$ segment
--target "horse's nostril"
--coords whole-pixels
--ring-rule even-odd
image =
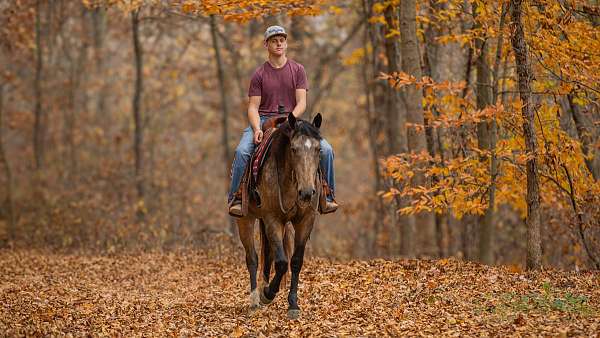
[[[314,189],[306,189],[304,190],[299,190],[299,198],[304,201],[309,201],[314,194]]]

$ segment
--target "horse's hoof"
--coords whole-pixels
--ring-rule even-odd
[[[299,318],[300,316],[301,311],[298,309],[288,309],[287,315],[289,320],[295,320]]]
[[[250,295],[250,309],[253,310],[258,309],[260,305],[260,300],[259,291],[260,290],[256,289],[252,291]]]
[[[272,304],[273,299],[268,299],[266,295],[264,293],[264,288],[261,288],[259,293],[260,297],[260,304],[263,305],[269,305],[271,302]]]
[[[260,307],[259,305],[250,305],[248,308],[248,315],[252,316],[253,315],[259,311]]]

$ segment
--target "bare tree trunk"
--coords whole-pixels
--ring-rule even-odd
[[[242,57],[238,50],[236,46],[233,45],[229,39],[229,35],[227,32],[224,34],[218,30],[217,31],[218,36],[223,42],[224,46],[227,50],[230,55],[231,63],[233,66],[239,94],[239,98],[242,105],[246,103],[245,87],[245,80],[242,75],[242,71],[240,66],[240,62],[242,59]]]
[[[402,66],[403,71],[408,74],[413,76],[417,79],[421,79],[420,55],[417,43],[416,28],[416,5],[415,0],[401,1],[400,8],[400,30],[401,44]],[[407,122],[413,125],[424,126],[424,119],[421,99],[423,95],[422,90],[414,85],[405,86],[404,92],[407,114]],[[418,132],[413,126],[406,128],[408,152],[413,153],[421,153],[426,151],[426,143],[425,134]],[[410,257],[415,256],[414,245],[414,230],[411,222],[407,222],[403,225],[402,234],[401,251],[403,255]],[[416,226],[429,234],[433,228],[433,220],[430,214],[421,214],[417,215]],[[426,181],[422,174],[417,174],[413,179],[413,185],[418,186],[425,185]]]
[[[144,196],[143,159],[143,129],[141,113],[141,100],[143,93],[143,53],[139,37],[139,8],[131,13],[132,27],[132,33],[134,52],[135,72],[136,76],[133,100],[132,106],[133,110],[135,128],[134,135],[135,170],[135,177],[137,193],[140,200],[143,200]]]
[[[107,78],[106,69],[106,64],[104,56],[104,45],[106,26],[106,10],[101,6],[97,6],[92,13],[92,23],[94,47],[94,60],[96,68],[96,77],[102,79],[97,96],[96,109],[96,120],[102,127],[103,132],[106,133],[108,128],[108,120],[109,122],[107,107],[106,103],[107,99],[108,87],[105,80]]]
[[[377,85],[372,72],[369,72],[369,66],[375,67],[376,62],[374,58],[375,45],[373,45],[372,53],[367,53],[369,41],[375,41],[376,37],[371,24],[368,24],[363,35],[363,47],[365,50],[365,60],[362,64],[361,68],[365,95],[365,107],[367,114],[368,136],[369,144],[372,154],[372,165],[374,174],[373,187],[376,205],[374,212],[371,237],[369,246],[370,256],[378,256],[378,249],[377,240],[383,227],[383,223],[385,218],[385,210],[382,199],[377,196],[378,192],[383,190],[383,182],[379,160],[382,155],[380,149],[377,138],[380,129],[377,115],[375,114],[373,105],[374,95],[373,91],[377,89]],[[363,0],[363,9],[364,21],[367,21],[371,14],[371,5],[369,0]]]
[[[43,61],[42,39],[41,38],[42,33],[41,26],[41,18],[42,0],[36,0],[36,17],[35,21],[36,39],[36,62],[34,87],[35,97],[35,103],[34,114],[35,118],[33,136],[34,157],[36,170],[42,169],[44,162],[44,140],[45,136],[44,127],[44,112],[42,106],[43,97],[42,96],[42,83]]]
[[[69,168],[65,171],[70,176],[75,175],[77,170],[77,150],[75,142],[75,134],[76,122],[75,118],[77,106],[77,95],[80,88],[82,77],[84,74],[83,70],[85,66],[87,55],[88,44],[84,35],[81,35],[81,46],[76,43],[65,47],[65,55],[69,62],[69,86],[67,99],[67,103],[63,111],[65,123],[63,137],[68,150],[68,156],[67,156]],[[82,5],[81,19],[83,28],[85,26],[85,17],[87,9]],[[61,34],[64,41],[70,40],[71,37]],[[71,55],[70,50],[76,49],[76,58]],[[72,183],[71,176],[67,181],[67,185]]]
[[[217,69],[217,74],[219,81],[219,86],[222,111],[221,121],[222,129],[223,158],[225,173],[225,192],[229,186],[229,178],[228,174],[231,162],[231,151],[229,145],[228,117],[229,113],[228,100],[226,92],[226,88],[225,77],[217,33],[218,29],[216,23],[216,19],[214,15],[210,15],[210,23],[212,43],[215,54],[215,58]],[[230,234],[235,235],[237,229],[237,225],[233,218],[229,218]]]
[[[398,91],[387,85],[388,98],[387,103],[387,120],[386,127],[387,141],[389,149],[389,154],[393,155],[401,152],[400,127],[400,116],[403,112],[400,108],[400,99]],[[389,3],[384,12],[384,16],[386,23],[384,31],[384,42],[387,61],[387,73],[400,72],[400,53],[398,43],[398,39],[394,36],[389,36],[392,31],[398,29],[396,24],[397,20],[397,16],[393,6]]]
[[[12,192],[13,188],[13,180],[11,168],[5,151],[3,139],[3,119],[4,97],[4,84],[0,84],[0,164],[4,167],[4,171],[6,176],[6,187],[7,197],[6,201],[8,214],[8,236],[9,240],[14,240],[16,236],[16,221],[14,201]]]
[[[293,41],[293,45],[291,49],[293,50],[296,59],[303,63],[307,61],[305,57],[306,53],[305,48],[305,40],[306,32],[305,30],[307,25],[306,20],[303,16],[291,16],[291,27],[290,31]]]
[[[369,67],[366,61],[363,67],[363,74],[365,85],[366,100],[368,124],[369,142],[373,155],[372,159],[374,174],[374,190],[377,192],[384,190],[384,181],[379,161],[384,156],[385,152],[384,145],[379,140],[385,124],[383,107],[385,107],[386,98],[385,93],[388,86],[384,81],[376,79],[376,74],[384,70],[383,65],[379,57],[382,33],[380,27],[375,24],[367,24],[364,39],[365,50],[368,50],[367,45],[369,41],[372,47],[367,59]],[[381,251],[377,240],[384,231],[385,221],[386,209],[381,198],[377,196],[377,206],[373,221],[373,236],[371,244],[371,253],[379,257]],[[365,23],[371,17],[372,13],[373,0],[363,0],[363,9],[365,13]],[[371,68],[371,72],[367,71]]]
[[[513,28],[513,33],[511,39],[513,49],[515,54],[515,58],[518,77],[518,84],[519,92],[522,103],[523,129],[528,159],[526,163],[527,181],[527,201],[528,211],[526,220],[527,230],[527,252],[526,265],[528,270],[537,270],[541,268],[542,262],[540,223],[540,215],[539,208],[540,204],[539,187],[539,182],[537,158],[537,144],[534,126],[534,112],[531,99],[531,91],[530,87],[533,76],[528,57],[528,53],[521,16],[522,16],[522,0],[511,0],[511,13]]]
[[[210,22],[212,42],[215,55],[217,70],[217,74],[219,81],[219,87],[221,100],[222,114],[221,118],[222,130],[223,158],[225,166],[225,173],[229,172],[229,167],[231,159],[230,154],[230,149],[228,143],[228,119],[229,113],[228,100],[226,92],[226,87],[224,71],[221,56],[221,52],[219,48],[217,33],[216,20],[214,15],[210,15]],[[226,174],[226,189],[229,183],[228,179]]]

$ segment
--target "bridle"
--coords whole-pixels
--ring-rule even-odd
[[[287,211],[283,204],[283,200],[281,191],[281,187],[279,175],[279,164],[276,158],[275,160],[275,165],[277,181],[278,197],[279,206],[282,213],[287,216],[291,211],[298,208],[298,197],[295,198],[294,203]],[[318,192],[316,202],[317,200],[317,204],[315,207],[311,202],[310,209],[314,212],[318,211],[317,210],[321,192],[317,179],[319,175],[319,171],[317,170],[315,175],[314,182]],[[297,181],[295,172],[292,167],[292,178],[295,183],[296,187],[295,191],[297,191],[298,181]]]

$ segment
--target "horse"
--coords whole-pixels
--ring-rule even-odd
[[[260,198],[260,207],[257,206],[256,199],[250,199],[247,216],[237,219],[240,239],[245,249],[246,264],[250,279],[250,311],[256,310],[260,305],[268,305],[273,301],[280,288],[280,284],[289,267],[291,271],[291,281],[288,297],[288,318],[297,319],[300,315],[297,297],[299,276],[303,263],[305,248],[318,214],[318,205],[321,192],[319,181],[320,131],[322,120],[321,114],[317,114],[311,122],[296,118],[291,112],[285,121],[273,133],[271,145],[256,184],[256,191]],[[255,219],[259,219],[261,251],[260,262],[255,249],[254,229]],[[257,270],[262,267],[262,285],[257,288]],[[274,277],[269,281],[272,265],[275,271]],[[285,226],[289,221],[293,226],[293,236],[291,226]]]

